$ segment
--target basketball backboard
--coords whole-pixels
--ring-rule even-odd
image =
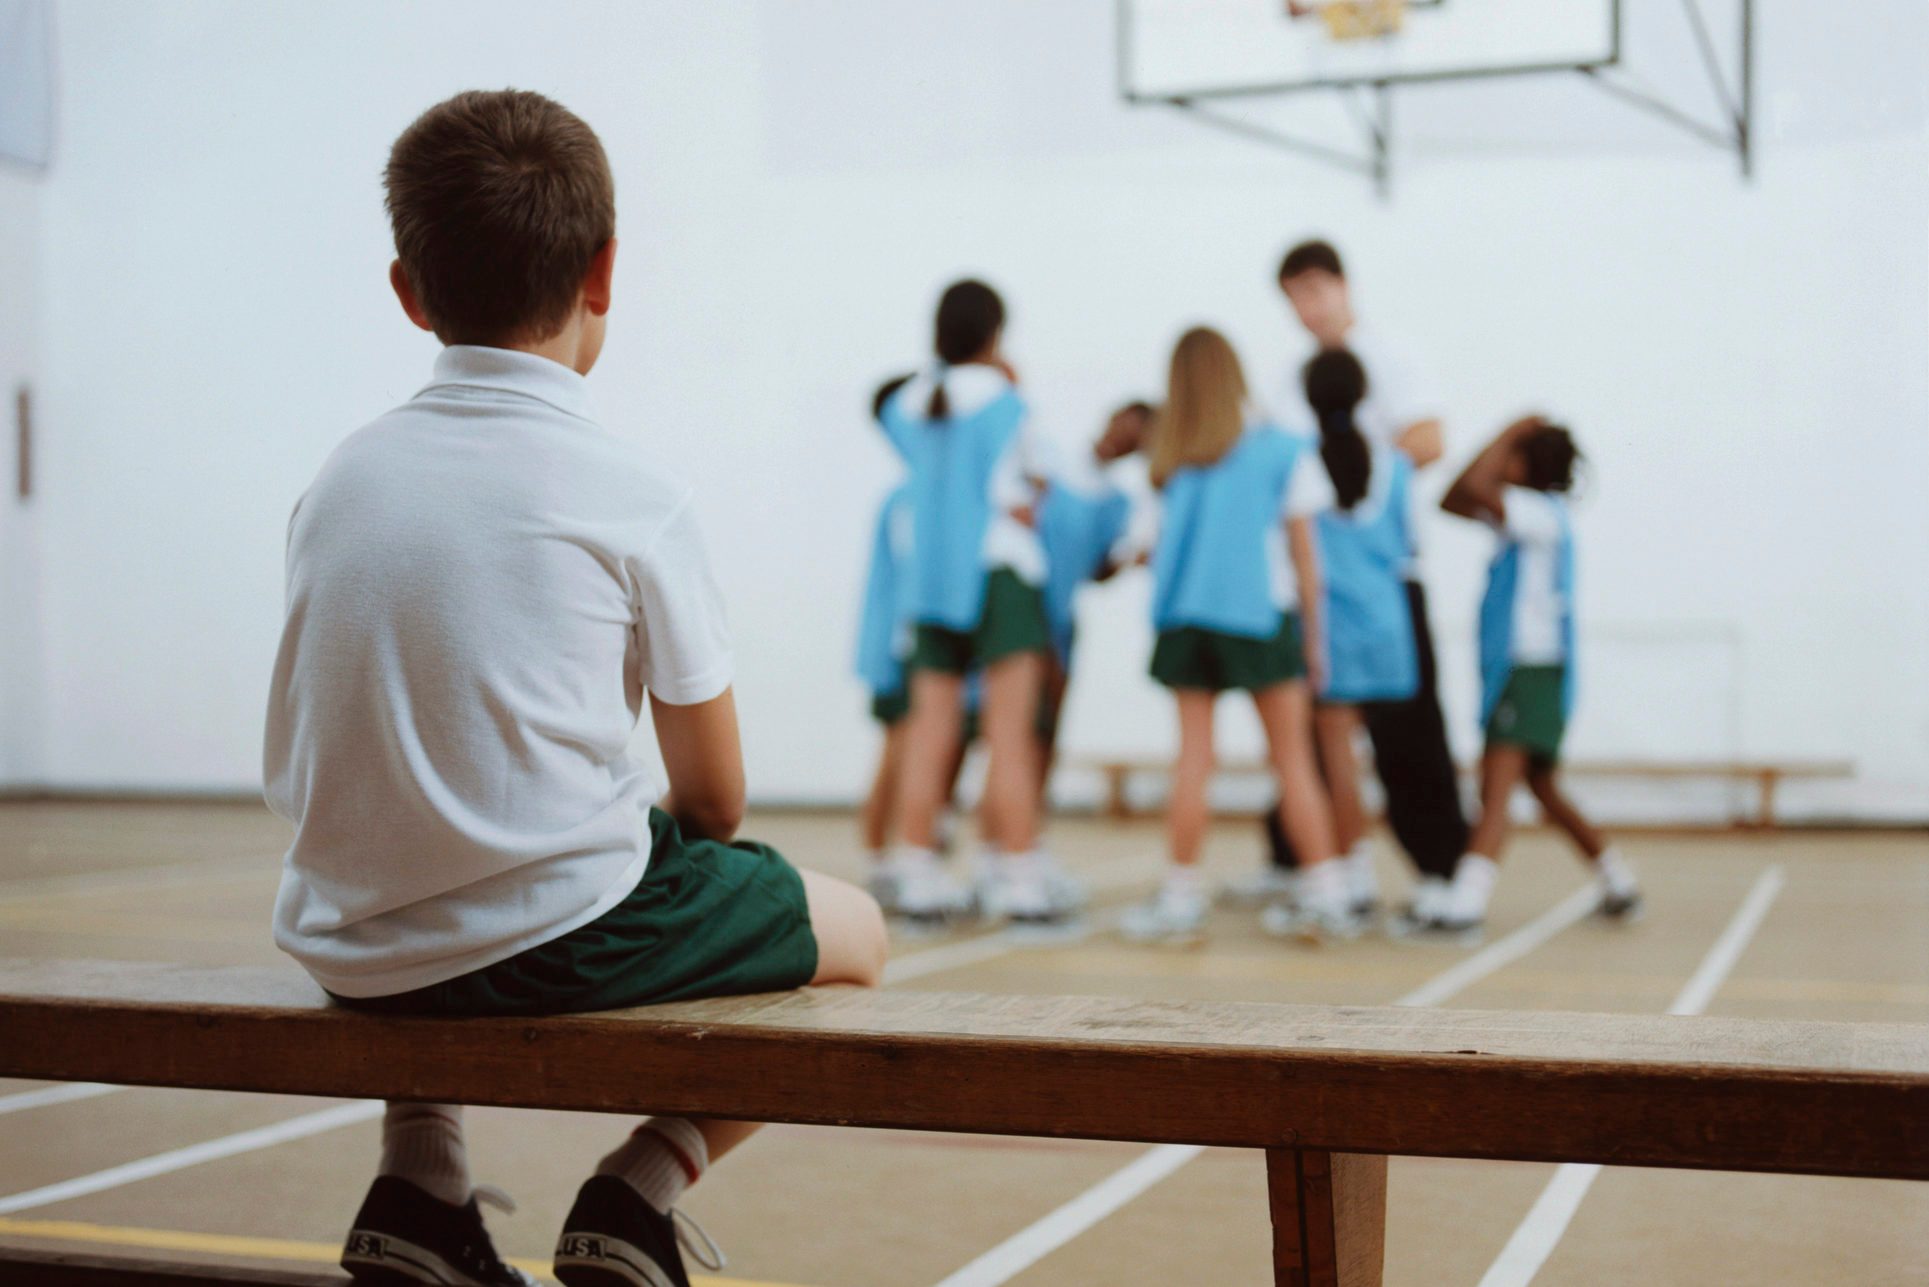
[[[1378,85],[1608,66],[1618,57],[1621,0],[1120,0],[1120,77],[1126,98],[1202,100],[1357,85]]]

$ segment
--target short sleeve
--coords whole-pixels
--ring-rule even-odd
[[[671,705],[693,705],[719,697],[732,682],[731,646],[723,600],[711,571],[692,508],[687,498],[658,532],[647,553],[634,563],[637,605],[636,629],[640,682],[658,699]]]
[[[1560,540],[1561,526],[1557,502],[1543,492],[1515,485],[1508,485],[1502,489],[1502,500],[1505,510],[1504,520],[1497,525],[1506,536],[1521,543],[1551,544]]]
[[[1281,511],[1283,518],[1292,519],[1309,517],[1336,507],[1337,499],[1329,477],[1315,449],[1308,445],[1298,453],[1284,494]]]

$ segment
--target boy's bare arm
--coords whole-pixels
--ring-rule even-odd
[[[743,820],[746,793],[745,778],[733,690],[728,689],[711,700],[690,705],[672,705],[650,696],[656,738],[667,770],[670,790],[661,806],[676,819],[685,836],[724,841],[734,837]]]

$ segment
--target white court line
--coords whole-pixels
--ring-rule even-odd
[[[1600,898],[1598,886],[1591,882],[1577,890],[1534,921],[1483,948],[1399,999],[1394,1004],[1402,1006],[1427,1007],[1439,1004],[1501,968],[1523,957],[1595,910]]]
[[[990,1287],[1010,1280],[1066,1242],[1084,1232],[1202,1153],[1201,1146],[1163,1145],[1151,1149],[1120,1170],[944,1279],[937,1287]]]
[[[1133,1162],[988,1251],[942,1281],[937,1287],[998,1287],[1093,1226],[1205,1151],[1197,1145],[1158,1145],[1139,1155]],[[1420,1007],[1436,1005],[1530,952],[1590,912],[1598,901],[1598,890],[1591,884],[1580,889],[1531,922],[1462,961],[1399,1000],[1395,1004]]]
[[[1599,1164],[1562,1163],[1480,1282],[1480,1287],[1524,1287],[1533,1280],[1554,1250],[1603,1167]],[[1702,1013],[1751,941],[1785,883],[1781,867],[1772,866],[1760,876],[1724,930],[1666,1013],[1684,1017]]]
[[[0,1096],[0,1115],[53,1105],[89,1099],[127,1089],[123,1086],[103,1083],[84,1082],[60,1084],[35,1090]]]
[[[341,1105],[262,1127],[152,1156],[98,1172],[0,1198],[0,1216],[99,1192],[216,1160],[314,1135],[345,1126],[381,1117],[384,1104],[364,1101]]]

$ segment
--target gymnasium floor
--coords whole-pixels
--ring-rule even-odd
[[[1572,917],[1579,870],[1549,835],[1523,835],[1505,872],[1484,948],[1367,941],[1312,950],[1266,940],[1247,914],[1220,912],[1204,951],[1136,949],[1105,930],[1106,916],[1148,886],[1160,843],[1155,825],[1069,820],[1054,827],[1056,847],[1102,888],[1089,933],[961,932],[898,939],[894,985],[919,989],[1126,995],[1174,999],[1443,1004],[1479,1008],[1663,1012],[1700,992],[1710,1014],[1918,1022],[1929,1019],[1929,845],[1923,834],[1635,838],[1623,841],[1649,889],[1649,917],[1627,928]],[[836,1287],[1017,1284],[1254,1283],[1268,1281],[1265,1184],[1258,1154],[1109,1144],[777,1127],[720,1165],[685,1204],[732,1256],[724,1283]],[[377,1124],[363,1111],[322,1101],[143,1088],[49,1102],[40,1083],[0,1082],[0,1238],[70,1248],[84,1244],[192,1258],[329,1263],[376,1157]],[[1652,1171],[1604,1170],[1562,1231],[1552,1197],[1529,1219],[1557,1167],[1396,1158],[1390,1174],[1387,1282],[1472,1287],[1508,1246],[1550,1248],[1537,1284],[1929,1284],[1929,1184]],[[0,955],[226,963],[277,962],[267,930],[284,827],[252,805],[14,804],[0,806]],[[490,1218],[501,1248],[540,1273],[574,1184],[623,1127],[592,1115],[471,1110],[471,1154],[477,1178],[509,1187],[522,1209]],[[823,815],[764,815],[746,829],[809,865],[854,875],[850,822]],[[1222,875],[1256,859],[1252,827],[1223,825],[1208,859]],[[225,1140],[135,1170],[110,1169]],[[1568,1174],[1554,1192],[1572,1194],[1587,1176]],[[1505,1269],[1492,1283],[1528,1281]]]

